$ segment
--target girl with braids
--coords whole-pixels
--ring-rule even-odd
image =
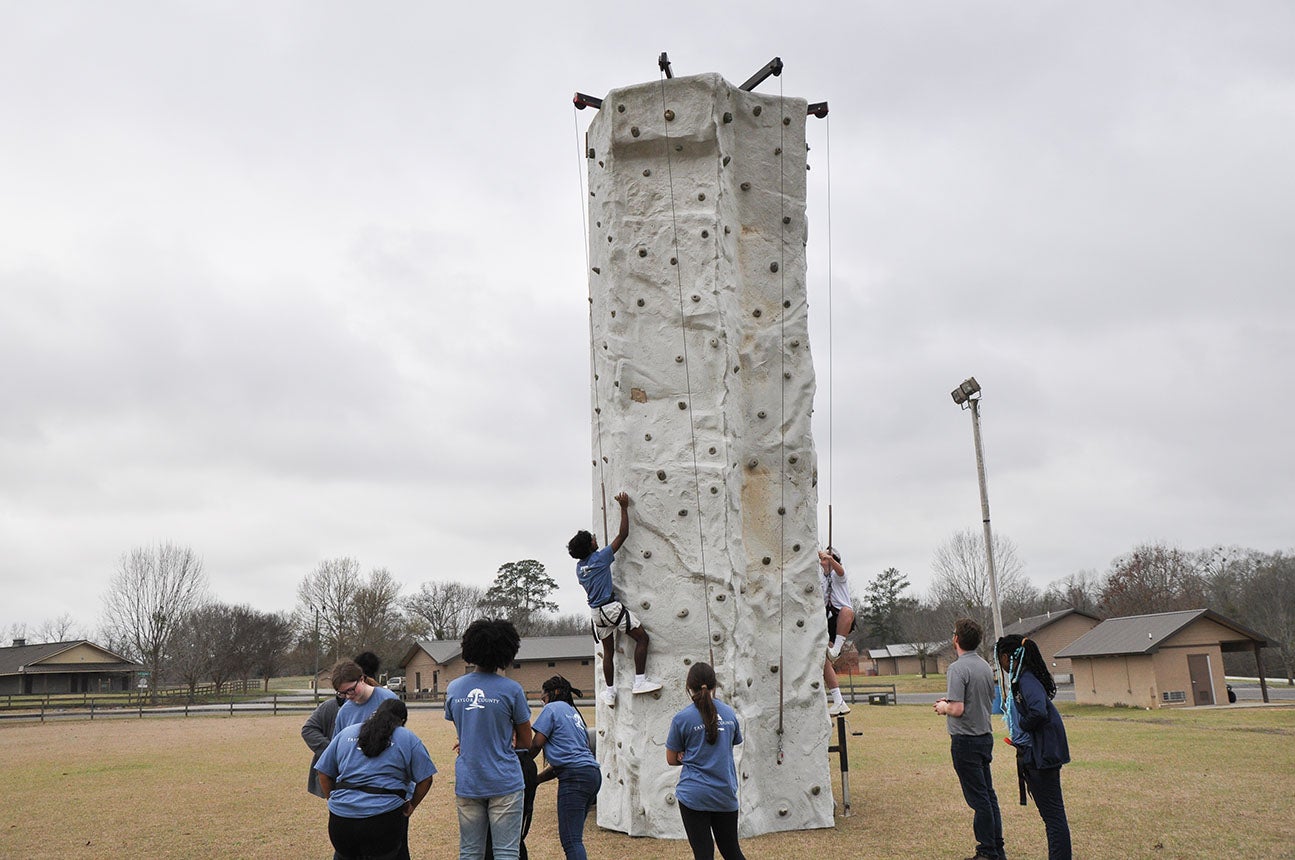
[[[683,766],[675,794],[686,834],[695,860],[712,860],[717,845],[724,860],[745,860],[737,839],[738,806],[737,785],[733,746],[742,742],[741,732],[733,709],[713,697],[717,682],[713,668],[708,663],[694,663],[687,676],[686,688],[693,702],[673,717],[666,741],[666,761],[669,766]]]
[[[602,780],[598,762],[589,748],[587,727],[574,704],[574,696],[579,694],[563,676],[557,674],[542,684],[543,710],[533,724],[532,753],[543,749],[548,767],[538,777],[539,782],[558,779],[557,810],[560,841],[567,860],[586,860],[587,855],[583,842],[583,831],[589,809],[594,805]]]
[[[1013,633],[998,640],[995,651],[1012,693],[1003,700],[1004,719],[1010,731],[1009,741],[1017,750],[1018,773],[1023,784],[1021,803],[1025,803],[1024,789],[1028,788],[1043,821],[1047,835],[1049,860],[1069,860],[1072,856],[1070,833],[1062,795],[1060,776],[1062,766],[1070,761],[1067,737],[1060,715],[1052,701],[1056,693],[1055,682],[1035,642]]]
[[[318,780],[329,807],[328,834],[339,860],[354,858],[383,858],[387,860],[408,860],[408,819],[429,791],[437,769],[420,739],[405,727],[408,712],[403,700],[384,700],[364,723],[348,726],[335,736],[317,763]]]

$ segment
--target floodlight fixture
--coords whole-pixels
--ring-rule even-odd
[[[979,383],[973,377],[969,377],[950,393],[955,403],[965,408],[968,401],[974,399],[980,394],[981,390]]]

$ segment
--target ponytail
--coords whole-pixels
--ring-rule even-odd
[[[407,708],[404,702],[398,699],[389,699],[382,702],[376,710],[363,724],[359,732],[357,744],[366,757],[372,758],[379,755],[390,746],[391,740],[396,729],[404,725],[407,719]]]
[[[694,704],[701,715],[705,730],[707,743],[714,744],[718,738],[719,728],[719,717],[713,698],[713,692],[718,683],[713,669],[708,663],[698,662],[691,667],[687,677],[686,686]]]

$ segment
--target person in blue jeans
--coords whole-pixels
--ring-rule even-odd
[[[999,803],[993,786],[991,766],[994,743],[990,716],[995,686],[993,672],[990,666],[977,652],[983,637],[981,626],[970,618],[961,618],[955,624],[953,643],[958,658],[947,669],[947,693],[934,704],[935,713],[946,717],[946,726],[951,738],[951,757],[966,803],[973,811],[973,830],[977,844],[973,860],[1006,860]]]
[[[685,686],[693,702],[673,717],[666,740],[666,760],[668,765],[683,768],[674,793],[694,860],[712,860],[717,845],[724,860],[746,860],[738,842],[738,796],[733,747],[743,740],[734,710],[713,696],[718,682],[710,664],[698,662],[690,667]]]
[[[1026,805],[1025,790],[1033,797],[1047,834],[1049,860],[1072,860],[1071,837],[1061,787],[1061,767],[1070,761],[1067,735],[1060,715],[1052,701],[1056,693],[1056,684],[1036,643],[1018,633],[999,638],[996,647],[997,658],[1004,673],[1010,695],[1004,697],[1003,716],[1009,730],[1009,741],[1016,748],[1019,779],[1022,785],[1021,804]]]
[[[538,775],[539,782],[558,779],[557,808],[559,835],[566,860],[586,860],[587,856],[583,840],[583,832],[588,812],[595,802],[602,780],[599,764],[589,748],[588,729],[573,700],[577,692],[563,676],[557,674],[543,683],[542,696],[545,706],[533,726],[532,750],[537,753],[542,749],[547,763],[546,769]]]
[[[385,860],[408,860],[408,819],[428,793],[437,769],[421,740],[405,727],[408,709],[402,700],[385,700],[363,724],[351,724],[334,737],[316,764],[320,788],[328,801],[329,814],[328,833],[335,850],[335,860],[355,858],[381,858]]]
[[[458,740],[458,755],[455,766],[455,789],[460,835],[460,860],[479,860],[484,856],[486,833],[491,834],[494,857],[500,860],[518,860],[524,804],[524,775],[514,748],[529,749],[532,738],[530,711],[521,685],[496,673],[513,662],[521,641],[515,627],[506,620],[477,619],[467,628],[461,640],[462,658],[477,670],[451,681],[446,690],[445,718],[455,723]]]

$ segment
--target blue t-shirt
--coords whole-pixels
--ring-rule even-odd
[[[455,767],[455,794],[467,798],[487,798],[510,794],[524,789],[523,773],[513,746],[514,727],[530,721],[530,710],[522,688],[517,682],[494,673],[476,672],[452,680],[446,690],[445,717],[455,723],[460,748]]]
[[[713,699],[718,714],[719,732],[714,744],[708,743],[701,714],[694,703],[677,713],[672,720],[666,742],[667,750],[683,753],[682,771],[675,792],[676,798],[690,809],[711,812],[732,812],[738,809],[737,780],[732,747],[742,741],[741,731],[732,707]]]
[[[383,814],[399,807],[411,796],[410,785],[431,777],[437,770],[424,744],[415,734],[402,726],[395,729],[389,747],[371,759],[357,746],[361,724],[347,727],[333,739],[316,764],[315,769],[335,779],[374,787],[399,789],[406,792],[405,799],[389,794],[375,794],[355,789],[334,789],[328,800],[328,808],[333,814],[347,818],[365,818]]]
[[[587,593],[589,607],[596,608],[604,605],[614,600],[611,570],[613,551],[609,545],[597,550],[585,559],[576,563],[576,577]]]
[[[352,725],[361,724],[370,717],[384,700],[399,698],[397,694],[383,687],[375,687],[368,700],[362,704],[358,704],[348,699],[338,711],[334,725],[333,737],[337,737],[342,729]]]
[[[579,766],[599,767],[597,760],[589,749],[587,728],[578,710],[566,702],[554,701],[547,704],[532,726],[535,731],[545,736],[544,754],[548,764],[556,767]]]

